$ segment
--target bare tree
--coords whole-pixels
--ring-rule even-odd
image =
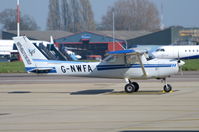
[[[5,9],[4,11],[0,12],[0,22],[3,26],[3,29],[6,30],[16,30],[17,28],[17,24],[16,26],[17,21],[16,14],[16,10],[14,9]],[[20,18],[20,29],[23,30],[37,30],[38,28],[38,27],[34,19],[31,17],[27,15],[21,15]]]
[[[80,0],[81,4],[82,4],[83,14],[83,20],[85,23],[85,29],[83,30],[95,30],[96,29],[96,25],[94,19],[92,8],[89,0]]]
[[[62,0],[62,5],[61,3],[62,7],[61,5],[62,12],[61,17],[62,15],[62,22],[61,26],[62,30],[68,31],[67,30],[69,31],[73,29],[70,27],[73,27],[73,19],[72,15],[73,17],[72,13],[73,13],[70,5],[68,0]]]
[[[152,30],[159,29],[160,27],[160,20],[158,11],[156,7],[153,3],[148,0],[118,0],[114,5],[114,6],[109,8],[106,15],[102,18],[102,21],[103,29],[109,30],[112,29],[112,25],[113,19],[112,14],[114,11],[115,17],[115,29],[118,30]]]
[[[49,11],[48,15],[47,28],[50,30],[60,30],[61,28],[61,20],[60,11],[59,0],[49,0]]]
[[[49,0],[49,9],[48,26],[49,29],[57,29],[55,28],[49,28],[50,27],[60,27],[60,29],[71,32],[77,32],[87,30],[95,30],[95,26],[93,14],[91,6],[89,0],[61,0],[61,5],[57,4],[59,0]],[[62,7],[61,8],[60,12],[58,12],[59,7],[58,6]],[[54,21],[58,21],[58,23],[57,23]],[[53,26],[50,26],[51,25]]]
[[[87,30],[95,30],[95,26],[93,14],[91,6],[89,0],[62,0],[62,16],[63,26],[62,24],[63,29],[68,31],[71,32],[77,32]]]
[[[72,18],[73,22],[73,26],[71,32],[77,32],[85,30],[83,29],[85,25],[84,23],[85,21],[83,19],[83,12],[82,7],[80,1],[81,0],[70,0],[70,5],[72,8],[71,7],[72,11],[72,16],[73,14]]]

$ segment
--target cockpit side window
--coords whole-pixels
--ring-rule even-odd
[[[127,64],[139,64],[139,59],[138,61],[137,55],[126,55],[126,58]]]

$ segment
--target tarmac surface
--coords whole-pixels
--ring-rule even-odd
[[[140,91],[132,94],[127,94],[122,91],[125,84],[124,80],[116,79],[88,78],[59,76],[41,76],[25,74],[0,74],[0,132],[64,132],[68,131],[73,132],[123,132],[137,130],[199,130],[199,72],[184,72],[184,76],[178,75],[173,76],[167,80],[173,87],[174,92],[170,93],[166,93],[162,92],[163,85],[160,80],[141,80],[137,81],[140,85]]]

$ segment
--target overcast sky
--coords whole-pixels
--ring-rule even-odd
[[[199,0],[150,0],[153,1],[160,11],[161,9],[161,3],[163,6],[163,23],[166,27],[170,26],[179,25],[187,27],[199,27]],[[46,21],[48,14],[48,0],[20,0],[20,7],[23,14],[27,14],[33,17],[36,21],[39,27],[43,30],[45,30],[46,26]],[[110,7],[116,0],[90,0],[92,5],[95,17],[95,22],[100,23],[101,18],[106,12],[108,7]],[[16,0],[0,0],[0,11],[2,11],[7,8],[16,8]]]

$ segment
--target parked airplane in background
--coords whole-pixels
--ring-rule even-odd
[[[16,57],[12,58],[14,57],[11,55],[18,53],[18,51],[14,45],[14,41],[12,40],[0,40],[0,61],[11,61],[12,59],[17,59]],[[39,45],[41,43],[45,45],[49,44],[51,42],[43,41],[35,40],[31,40],[31,42],[37,45]]]
[[[162,46],[158,48],[156,48],[158,49],[154,51],[153,50],[152,55],[155,55],[153,56],[157,58],[168,59],[194,59],[199,58],[199,45],[170,45],[168,46]]]
[[[12,40],[0,40],[0,54],[4,54],[4,52],[8,52],[6,53],[9,54],[12,52],[16,52],[14,53],[18,52],[17,49],[14,48],[14,41]],[[31,40],[32,43],[39,45],[41,43],[45,45],[45,46],[51,42],[36,40]]]
[[[0,40],[0,62],[10,61],[16,59],[16,57],[11,56],[11,52],[13,54],[18,53],[18,51],[13,49],[13,42],[15,41],[11,40]]]
[[[0,60],[3,60],[1,59],[9,61],[11,58],[11,54],[19,53],[18,52],[17,48],[15,48],[14,43],[14,41],[12,40],[0,40]],[[42,44],[46,47],[48,46],[46,45],[53,44],[54,44],[53,39],[51,36],[50,40],[51,38],[51,42],[39,40],[30,40],[31,42],[32,43],[38,46],[41,44]],[[74,60],[82,59],[81,58],[81,56],[77,55],[73,52],[69,50],[64,51]],[[57,50],[59,49],[56,46]]]
[[[15,50],[13,50],[13,45],[14,41],[12,40],[0,40],[0,55],[10,55],[11,52],[18,52]]]
[[[131,49],[127,50],[109,52],[107,57],[101,62],[81,62],[65,61],[49,60],[30,42],[26,36],[21,36],[19,37],[15,37],[13,38],[15,42],[24,63],[27,72],[29,73],[44,74],[59,75],[80,76],[93,77],[114,78],[118,78],[125,79],[128,84],[125,85],[125,91],[129,93],[133,92],[137,92],[139,88],[138,82],[131,82],[131,80],[140,79],[162,79],[165,84],[163,88],[165,92],[170,92],[172,89],[171,85],[167,83],[166,78],[173,74],[175,74],[179,71],[179,67],[185,63],[180,61],[165,59],[147,59],[144,53],[140,53],[135,51]]]

